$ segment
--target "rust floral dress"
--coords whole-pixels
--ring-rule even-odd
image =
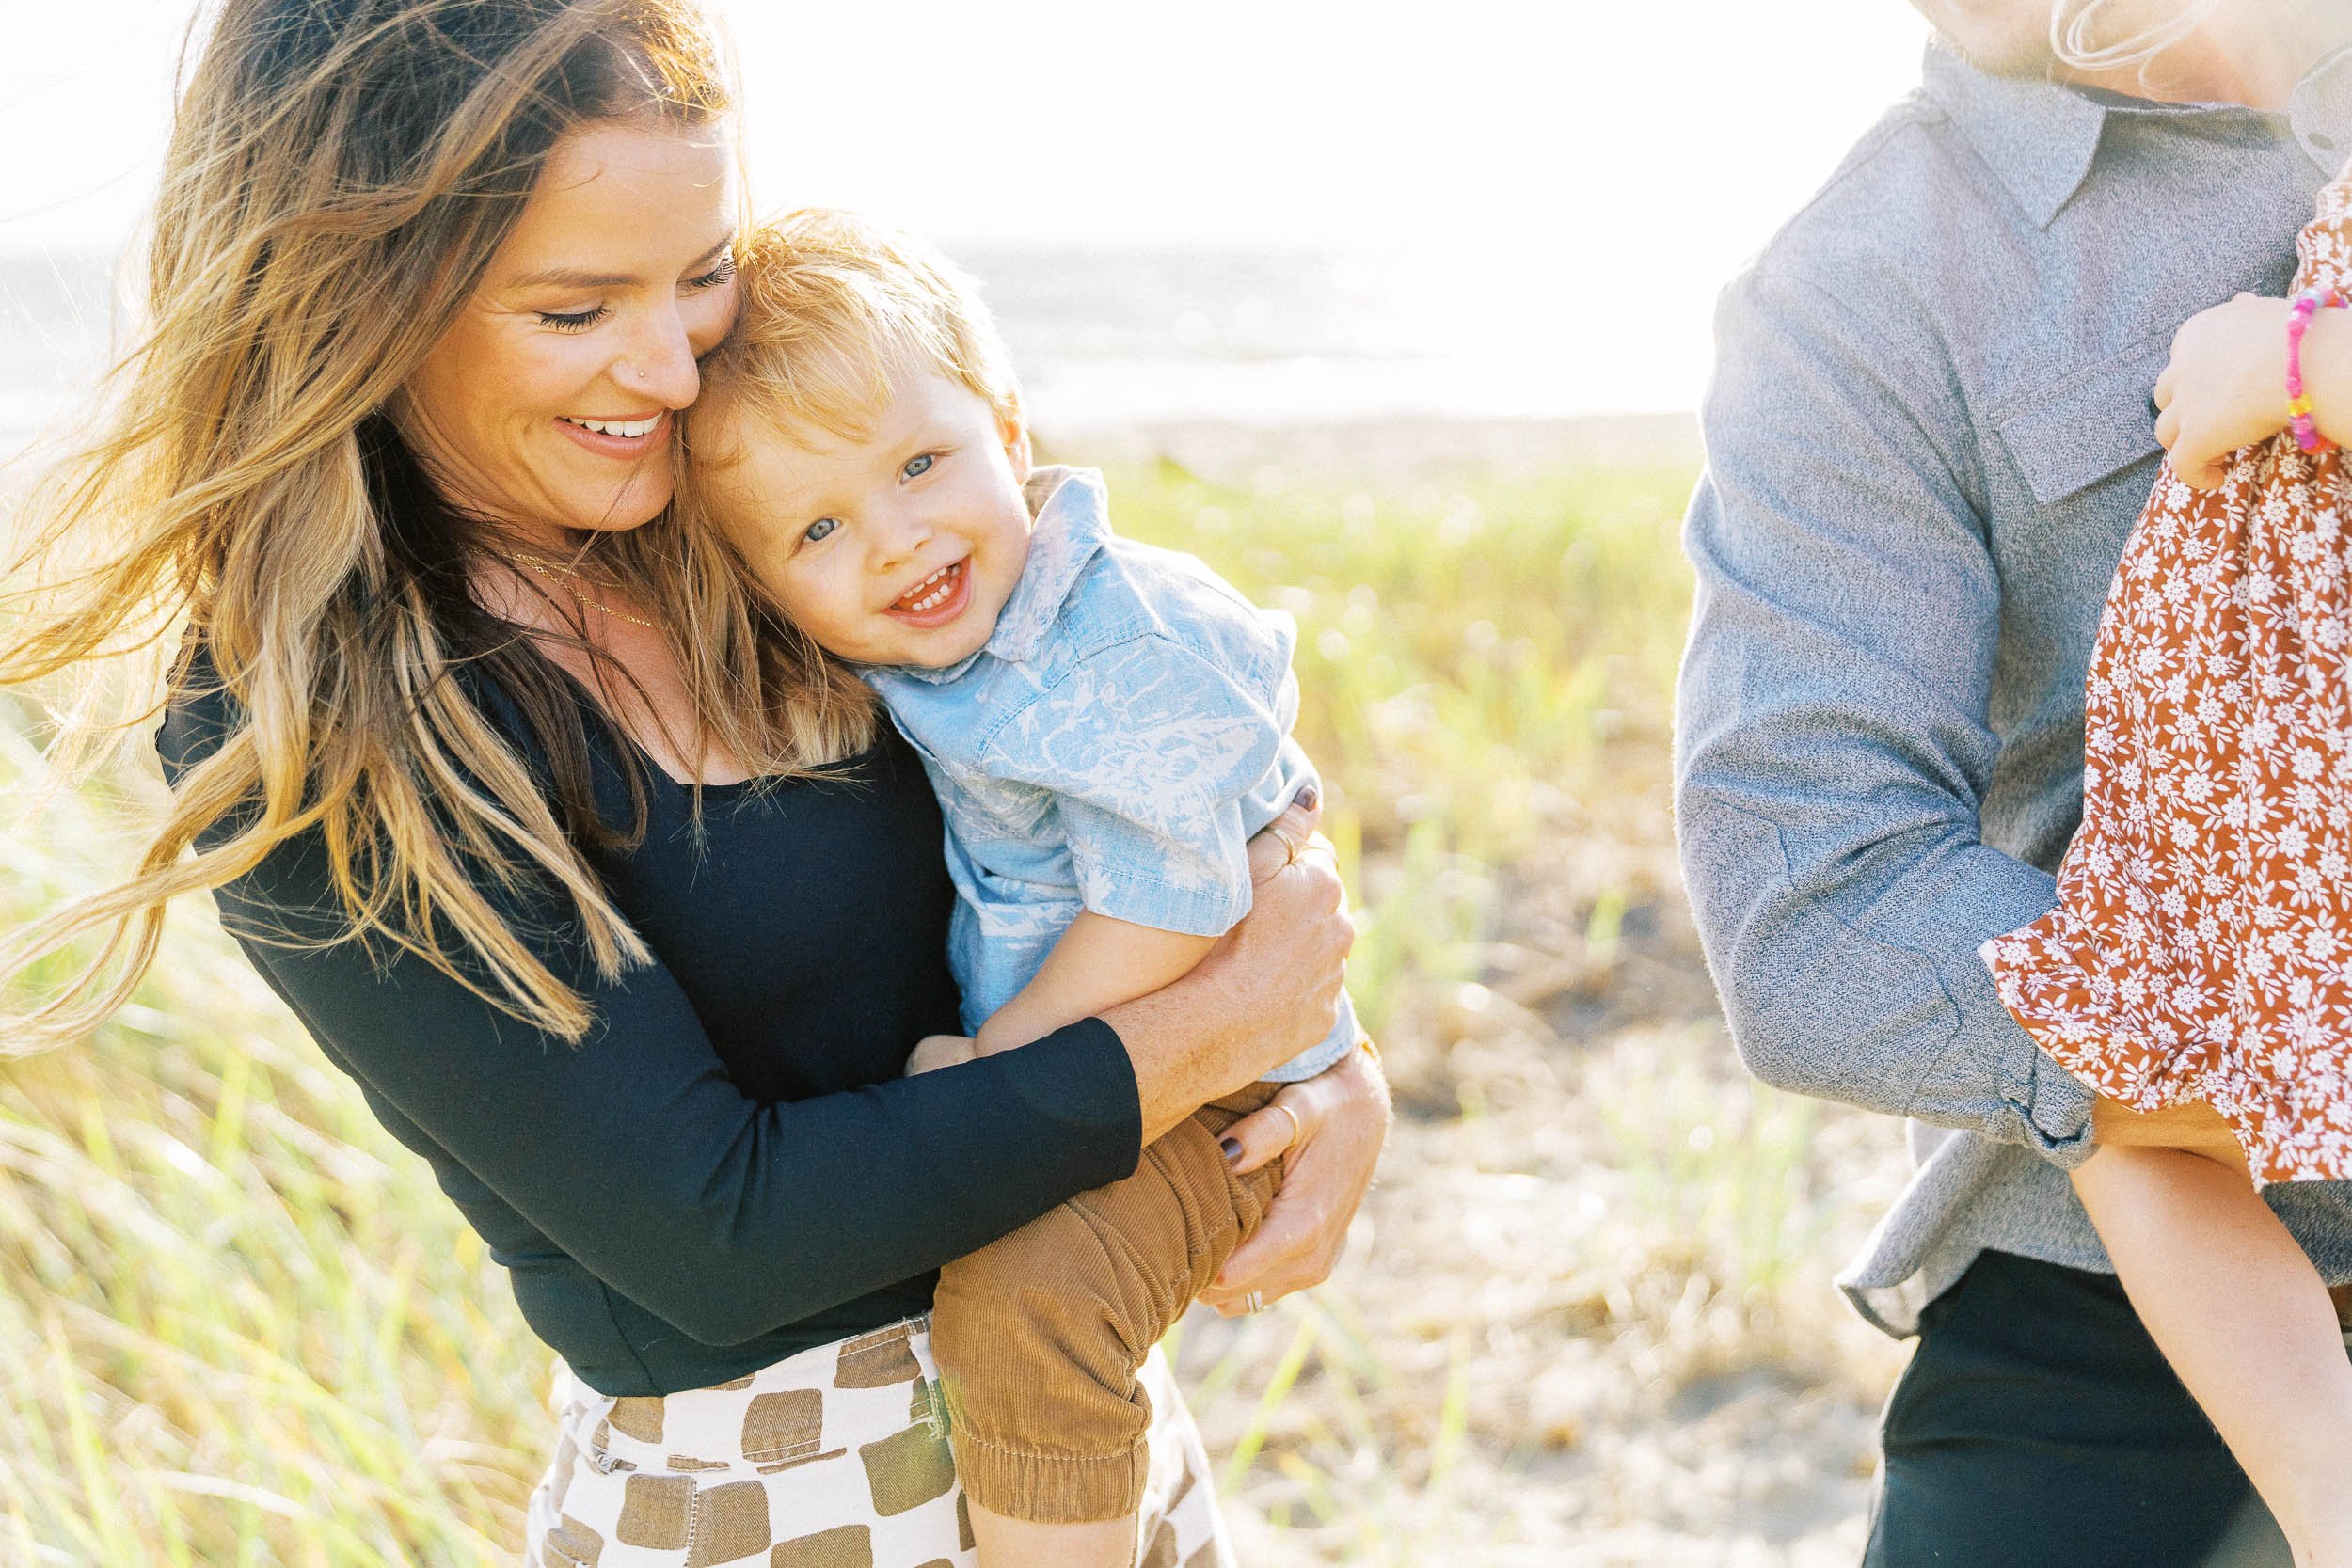
[[[2256,1181],[2352,1178],[2352,482],[2337,451],[2307,454],[2285,434],[2238,453],[2223,485],[2201,495],[2166,466],[2116,573],[2087,683],[2083,820],[2060,869],[2056,910],[1981,949],[2008,1007],[2055,1059],[2103,1095],[2145,1111],[2195,1100],[2212,1103],[2237,1131]],[[2352,290],[2352,168],[2321,193],[2316,218],[2300,235],[2297,286]]]

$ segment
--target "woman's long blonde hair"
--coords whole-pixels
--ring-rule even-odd
[[[85,688],[50,755],[63,776],[83,769],[167,705],[217,692],[232,721],[219,748],[188,768],[131,879],[59,910],[0,942],[0,984],[72,949],[72,975],[0,1019],[0,1050],[22,1051],[80,1036],[126,998],[155,956],[167,900],[240,879],[296,834],[317,834],[342,902],[339,935],[418,954],[504,1011],[570,1040],[586,1032],[591,1010],[500,911],[504,903],[577,926],[597,974],[608,979],[648,955],[583,858],[582,847],[627,847],[644,829],[643,778],[632,781],[633,821],[614,825],[596,810],[585,718],[565,675],[469,594],[469,569],[494,539],[438,499],[385,413],[399,387],[459,314],[563,135],[590,122],[654,116],[691,125],[728,114],[733,99],[717,38],[694,0],[226,0],[183,82],[152,228],[141,325],[109,377],[103,420],[21,497],[0,612],[0,687],[66,674]],[[814,660],[752,599],[727,561],[666,517],[593,541],[593,558],[644,605],[660,607],[707,742],[763,776],[799,774],[866,745],[874,721],[862,687]],[[521,747],[469,696],[468,667],[492,677],[521,717]],[[133,669],[131,711],[107,715],[89,700],[109,667]]]

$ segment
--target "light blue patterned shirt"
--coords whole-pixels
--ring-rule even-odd
[[[861,671],[924,762],[946,822],[946,861],[960,897],[951,924],[950,958],[971,1032],[1024,988],[1081,909],[1134,924],[1199,936],[1219,935],[1249,911],[1252,889],[1245,846],[1316,775],[1290,733],[1299,698],[1290,661],[1296,628],[1285,613],[1259,610],[1194,558],[1115,537],[1103,480],[1092,470],[1041,468],[1028,486],[1036,519],[1025,571],[983,649],[954,667],[867,666]],[[1323,1043],[1267,1074],[1285,1083],[1313,1076],[1353,1049],[1358,1025],[1344,1001],[1339,1024]]]

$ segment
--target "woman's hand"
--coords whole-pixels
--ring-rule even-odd
[[[1344,979],[1344,960],[1356,934],[1337,869],[1335,847],[1320,832],[1320,794],[1311,784],[1248,845],[1253,886],[1252,912],[1224,936],[1195,972],[1226,970],[1248,982],[1260,1028],[1296,1045],[1268,1061],[1245,1083],[1327,1038],[1336,1025]]]
[[[2144,1113],[2124,1103],[2103,1096],[2094,1101],[2091,1122],[2092,1140],[2098,1146],[2178,1148],[2201,1154],[2241,1169],[2247,1164],[2240,1141],[2229,1123],[2210,1104],[2196,1101]]]
[[[2278,434],[2290,425],[2285,389],[2285,335],[2289,305],[2286,300],[2244,293],[2190,318],[2174,336],[2171,357],[2154,388],[2157,439],[2170,453],[2175,473],[2193,489],[2216,488],[2226,476],[2229,454]]]
[[[1101,1015],[1125,1041],[1136,1070],[1144,1142],[1154,1140],[1206,1102],[1254,1083],[1269,1069],[1326,1039],[1335,1025],[1354,929],[1330,844],[1316,832],[1320,802],[1304,791],[1301,799],[1248,845],[1255,888],[1252,911],[1184,978],[1144,997],[1105,1009]]]
[[[935,1035],[924,1037],[910,1055],[902,1074],[910,1077],[976,1059],[979,1053],[976,1038],[962,1036]]]
[[[1253,1291],[1264,1303],[1327,1278],[1343,1247],[1351,1221],[1368,1188],[1390,1124],[1390,1099],[1384,1076],[1370,1053],[1359,1049],[1317,1077],[1285,1087],[1269,1105],[1232,1125],[1226,1137],[1241,1147],[1235,1168],[1251,1171],[1278,1156],[1287,1156],[1282,1184],[1258,1230],[1232,1255],[1220,1275],[1199,1298],[1230,1318],[1248,1311]]]
[[[1310,785],[1249,844],[1249,879],[1255,883],[1249,912],[1192,972],[1237,981],[1261,1005],[1250,1026],[1291,1047],[1232,1087],[1238,1088],[1327,1039],[1339,1022],[1339,1003],[1348,978],[1348,950],[1355,945],[1355,923],[1348,915],[1348,891],[1339,879],[1339,856],[1322,832],[1322,794]]]

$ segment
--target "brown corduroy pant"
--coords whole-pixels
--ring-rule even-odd
[[[947,1403],[958,1474],[972,1498],[995,1513],[1037,1523],[1115,1519],[1136,1510],[1146,1481],[1151,1404],[1136,1375],[1151,1351],[1260,1221],[1280,1182],[1280,1159],[1247,1176],[1233,1175],[1218,1145],[1226,1128],[1269,1101],[1281,1085],[1263,1082],[1211,1103],[1146,1148],[1133,1176],[1085,1194],[943,1270],[932,1312],[932,1342]]]

